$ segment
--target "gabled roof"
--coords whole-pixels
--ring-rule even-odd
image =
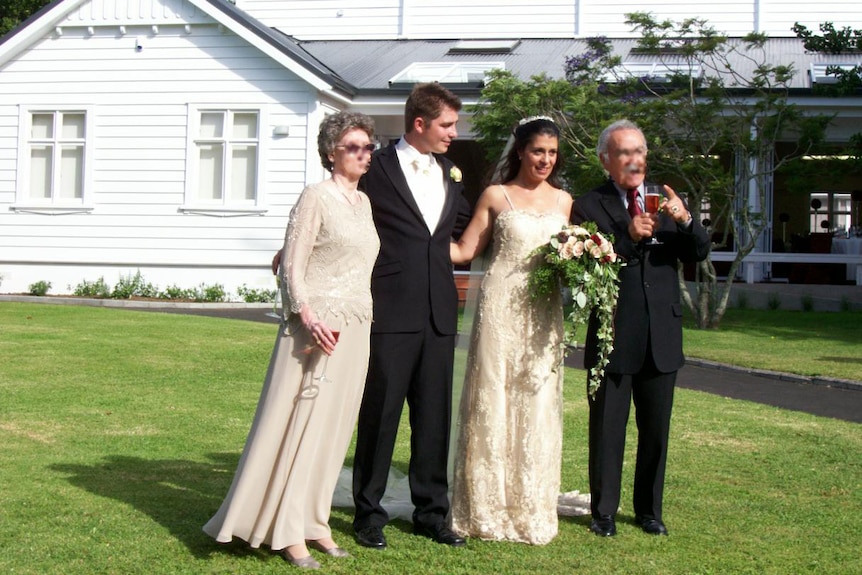
[[[355,92],[355,88],[338,76],[335,72],[301,48],[293,38],[264,25],[225,0],[185,0],[226,28],[241,37],[316,88],[347,102]],[[0,65],[5,63],[63,22],[66,16],[91,0],[54,0],[0,39]]]

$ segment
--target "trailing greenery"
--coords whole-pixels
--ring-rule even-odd
[[[51,282],[40,280],[29,285],[28,290],[28,294],[35,296],[45,296],[48,292],[52,286]]]

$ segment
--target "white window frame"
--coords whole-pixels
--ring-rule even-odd
[[[809,233],[822,233],[827,232],[831,233],[837,230],[847,230],[851,224],[852,216],[852,193],[848,191],[815,191],[809,193]],[[815,211],[810,204],[815,197],[821,200],[821,207]],[[841,209],[836,206],[839,199],[847,203],[847,209]],[[825,229],[821,228],[821,222],[828,221],[829,227]]]
[[[265,109],[261,106],[251,105],[247,106],[222,104],[189,104],[187,110],[187,142],[186,159],[187,171],[185,181],[185,200],[179,211],[184,213],[223,216],[260,215],[268,211],[265,207],[265,176],[263,168],[266,164],[266,141],[264,127],[268,125]],[[257,129],[257,158],[254,199],[241,201],[232,200],[223,192],[221,201],[204,201],[199,196],[199,156],[197,144],[199,140],[201,115],[208,112],[216,112],[230,114],[248,112],[256,113],[258,118]],[[231,142],[224,133],[220,139],[226,143],[223,184],[230,179],[230,167],[226,159],[228,155],[227,148]]]
[[[93,164],[95,115],[91,106],[23,106],[19,106],[18,159],[16,174],[16,200],[10,209],[19,212],[50,214],[85,213],[93,211]],[[52,164],[52,198],[33,198],[30,194],[32,126],[32,119],[35,114],[57,114],[72,113],[84,114],[83,158],[82,173],[82,194],[80,198],[63,198],[55,197],[59,162],[55,161],[59,151],[55,150],[55,160]],[[64,140],[56,129],[51,139],[56,147]]]

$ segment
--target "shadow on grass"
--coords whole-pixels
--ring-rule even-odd
[[[236,555],[271,556],[269,549],[252,549],[242,541],[224,545],[218,544],[202,531],[202,527],[217,510],[229,487],[240,456],[235,453],[209,454],[210,462],[203,462],[171,459],[167,460],[155,460],[123,456],[109,456],[101,463],[93,465],[69,464],[54,464],[50,469],[67,475],[69,483],[91,493],[127,504],[146,514],[169,531],[174,537],[185,545],[196,558],[205,558],[222,549]]]
[[[202,531],[202,527],[216,512],[228,490],[239,460],[238,453],[209,453],[210,462],[171,459],[157,460],[123,456],[111,456],[96,465],[70,464],[57,464],[50,466],[52,470],[66,475],[69,483],[90,493],[126,504],[148,515],[156,522],[164,527],[197,558],[206,558],[217,552],[227,552],[239,556],[254,556],[264,559],[273,556],[268,548],[252,549],[243,541],[236,539],[230,544],[218,544]],[[343,537],[353,537],[352,522],[333,516],[329,522],[334,533],[341,533]],[[409,522],[397,522],[399,528],[405,531],[413,527]],[[345,508],[341,510],[352,514],[352,509]]]

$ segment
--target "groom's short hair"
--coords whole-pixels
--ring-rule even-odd
[[[437,83],[420,83],[414,87],[405,104],[404,120],[405,124],[405,133],[412,131],[415,119],[421,117],[425,122],[430,124],[435,118],[439,117],[445,107],[451,108],[457,112],[461,110],[462,103],[459,97],[446,88]]]

